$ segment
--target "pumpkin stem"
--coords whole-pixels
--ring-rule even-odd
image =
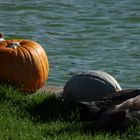
[[[13,42],[9,44],[8,47],[8,48],[12,48],[16,49],[16,48],[21,46],[19,42]]]

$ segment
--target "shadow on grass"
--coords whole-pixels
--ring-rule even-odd
[[[95,121],[85,121],[81,120],[81,117],[83,117],[81,113],[81,109],[78,105],[68,101],[62,97],[57,97],[53,94],[47,96],[40,102],[36,104],[32,104],[34,105],[30,107],[28,107],[28,113],[29,111],[34,120],[34,123],[42,123],[55,121],[59,120],[60,121],[65,121],[69,123],[71,123],[72,124],[67,126],[69,127],[62,128],[62,129],[58,131],[58,134],[62,133],[68,131],[66,132],[74,131],[78,132],[82,134],[88,134],[90,133],[92,135],[96,134],[99,131],[96,129],[96,125]]]
[[[0,85],[0,102],[9,105],[9,108],[17,108],[18,112],[13,113],[20,116],[20,114],[26,118],[31,118],[31,121],[38,122],[52,121],[56,120],[60,120],[73,121],[74,119],[78,119],[78,108],[74,105],[76,104],[67,101],[61,96],[59,96],[59,97],[54,94],[44,93],[40,93],[29,95],[26,94],[19,91],[15,88],[12,86],[4,85]]]
[[[58,120],[73,121],[74,119],[78,119],[78,109],[75,105],[74,103],[71,103],[63,99],[65,98],[61,97],[57,97],[53,94],[51,95],[50,95],[44,98],[43,99],[42,101],[36,104],[34,104],[27,109],[33,117],[36,122],[40,121],[41,122],[50,121],[54,121],[60,119]]]

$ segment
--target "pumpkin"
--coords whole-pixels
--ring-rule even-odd
[[[42,87],[45,82],[48,78],[49,67],[48,58],[42,46],[35,42],[30,40],[14,39],[12,40],[5,40],[0,42],[0,81],[5,82],[11,83],[18,86],[19,87],[21,91],[28,92],[33,92]]]
[[[102,71],[94,71],[90,72],[85,72],[78,74],[77,74],[70,78],[66,84],[65,83],[64,90],[64,95],[67,99],[75,102],[88,101],[92,101],[99,98],[104,97],[109,94],[114,93],[121,90],[121,88],[119,84],[115,79],[114,77],[107,73]]]

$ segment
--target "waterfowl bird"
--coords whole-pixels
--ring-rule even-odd
[[[125,101],[120,104],[115,106],[115,111],[124,110],[135,111],[140,110],[140,95],[137,96],[133,98],[131,98]]]
[[[3,35],[4,34],[0,33],[0,42],[5,41],[5,38],[4,40]]]
[[[106,109],[108,110],[103,111],[98,119],[96,124],[97,128],[103,130],[112,132],[117,131],[117,130],[121,132],[127,129],[130,125],[134,125],[140,122],[140,95],[137,96],[129,99],[125,101],[120,104],[116,105],[112,110]]]
[[[140,90],[138,89],[134,90],[123,90],[121,91],[117,94],[113,94],[109,96],[107,96],[98,100],[90,102],[79,102],[78,104],[81,108],[81,116],[80,116],[82,121],[91,121],[95,122],[95,124],[96,128],[100,130],[112,132],[119,131],[121,132],[125,130],[131,125],[133,125],[139,121],[140,121]]]

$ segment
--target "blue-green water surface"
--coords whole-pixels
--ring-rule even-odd
[[[123,88],[139,88],[140,78],[140,0],[0,0],[0,32],[4,33],[6,38],[16,38],[31,39],[41,44],[45,49],[49,57],[50,69],[48,83],[55,85],[64,85],[71,76],[82,71],[102,70],[109,73],[115,77]]]

